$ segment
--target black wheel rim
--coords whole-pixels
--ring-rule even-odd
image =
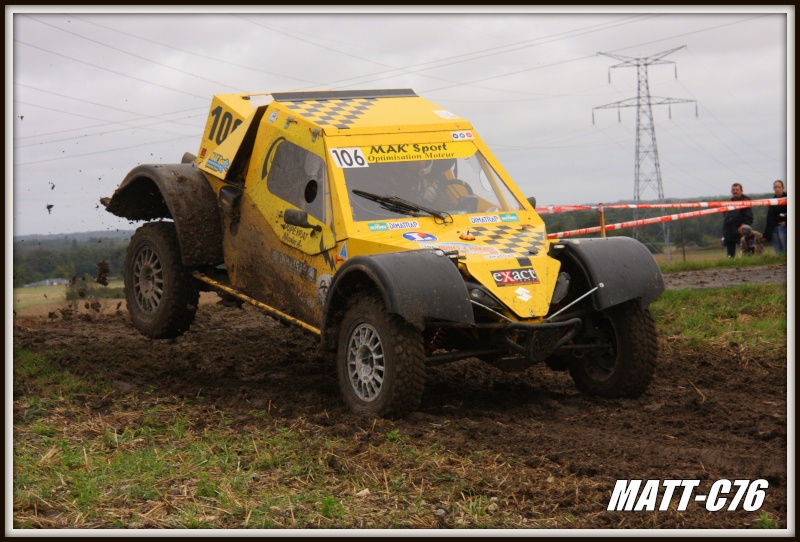
[[[594,381],[601,382],[608,380],[614,373],[617,363],[617,340],[615,330],[613,324],[608,320],[604,318],[597,324],[602,333],[603,337],[602,341],[609,345],[590,357],[586,360],[585,369],[586,374]]]

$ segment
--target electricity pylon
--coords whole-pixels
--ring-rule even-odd
[[[648,76],[648,65],[675,64],[662,58],[685,47],[683,46],[646,57],[636,58],[606,53],[597,53],[622,61],[610,68],[636,67],[638,74],[638,86],[637,97],[593,108],[593,124],[594,122],[594,109],[637,107],[636,151],[634,197],[634,203],[639,204],[643,193],[648,189],[655,190],[659,204],[665,202],[659,162],[652,108],[653,105],[668,105],[676,103],[688,103],[697,101],[674,98],[661,98],[650,95]],[[661,225],[661,239],[654,239],[663,241],[665,250],[669,250],[669,226],[664,221]],[[639,238],[638,228],[634,228],[634,238]],[[634,209],[634,219],[638,219],[640,213]],[[674,74],[677,79],[677,66]]]

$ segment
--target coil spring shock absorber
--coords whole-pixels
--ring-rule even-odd
[[[425,341],[425,351],[426,357],[430,355],[439,348],[444,339],[446,333],[443,328],[436,328],[433,333],[428,336]]]

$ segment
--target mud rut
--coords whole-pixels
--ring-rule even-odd
[[[316,355],[316,339],[276,322],[248,305],[241,309],[219,305],[202,305],[189,332],[174,341],[152,341],[140,336],[123,313],[91,319],[16,320],[13,343],[39,352],[58,352],[58,362],[76,374],[111,381],[118,393],[91,407],[103,415],[113,412],[115,401],[125,395],[154,388],[162,395],[201,397],[209,404],[232,413],[245,424],[251,410],[268,408],[278,424],[308,423],[323,435],[381,441],[388,430],[397,429],[422,448],[436,443],[461,457],[478,451],[516,460],[515,475],[503,483],[499,497],[519,517],[539,517],[542,510],[575,516],[575,528],[749,528],[764,510],[786,527],[787,504],[787,359],[764,359],[733,344],[721,351],[677,351],[668,339],[660,338],[659,370],[649,391],[637,400],[604,400],[578,394],[568,375],[537,366],[524,373],[507,374],[472,359],[429,370],[420,411],[399,419],[381,421],[377,432],[372,421],[353,416],[339,398],[334,369]],[[605,511],[616,479],[701,479],[697,493],[707,492],[714,480],[768,479],[767,499],[759,512],[707,512],[701,503],[691,503],[685,512],[609,512]],[[196,418],[195,427],[202,428],[206,422]]]

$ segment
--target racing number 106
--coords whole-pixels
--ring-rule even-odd
[[[352,148],[335,148],[330,150],[332,156],[337,167],[342,168],[365,167],[369,167],[359,147],[354,147]]]
[[[220,144],[226,139],[229,134],[229,132],[234,130],[243,122],[239,119],[234,122],[232,114],[227,111],[222,115],[222,107],[219,106],[210,112],[214,119],[208,137],[209,140],[214,141],[218,144]]]

